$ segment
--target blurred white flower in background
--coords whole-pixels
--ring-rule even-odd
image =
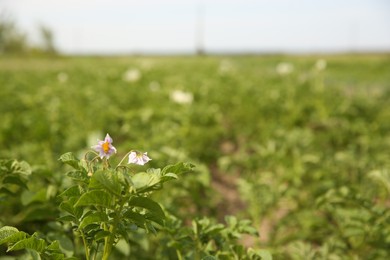
[[[64,83],[67,82],[68,78],[68,74],[64,72],[60,72],[59,74],[58,72],[57,78],[60,83]]]
[[[179,90],[174,90],[174,91],[170,93],[170,97],[173,102],[181,104],[191,104],[193,101],[193,95],[192,93]]]
[[[276,71],[279,75],[284,76],[290,74],[294,71],[294,66],[290,63],[286,62],[282,62],[276,65]]]
[[[324,59],[320,59],[316,61],[315,65],[315,69],[319,71],[322,71],[326,69],[327,63]]]
[[[142,58],[144,59],[139,60],[139,65],[141,68],[142,69],[147,71],[152,69],[154,65],[154,61],[152,59],[146,58]]]
[[[220,75],[225,75],[234,72],[234,64],[229,60],[225,59],[221,61],[219,65],[218,71]]]
[[[136,81],[140,80],[141,76],[141,71],[138,69],[134,68],[130,68],[123,74],[122,79],[127,82],[136,82]]]
[[[156,81],[153,81],[149,83],[149,89],[153,92],[155,92],[159,90],[161,86],[160,87],[160,83]]]

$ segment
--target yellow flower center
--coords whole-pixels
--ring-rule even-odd
[[[109,144],[110,143],[106,142],[102,144],[103,151],[106,153],[108,153],[109,149],[110,149]]]

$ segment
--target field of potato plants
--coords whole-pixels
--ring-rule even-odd
[[[211,260],[216,259],[306,259],[390,259],[390,56],[386,54],[317,56],[266,55],[262,56],[160,56],[98,57],[0,57],[0,260],[21,259],[179,259]]]

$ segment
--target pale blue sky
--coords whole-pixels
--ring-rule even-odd
[[[194,53],[198,41],[199,13],[201,13],[202,35],[201,40],[204,50],[212,52],[218,51],[295,52],[316,52],[363,51],[368,50],[373,51],[390,50],[390,0],[329,0],[325,1],[307,0],[147,0],[139,1],[127,0],[0,0],[0,9],[13,15],[19,26],[33,35],[40,23],[47,25],[55,32],[56,44],[61,51],[68,53],[86,53],[185,52]]]

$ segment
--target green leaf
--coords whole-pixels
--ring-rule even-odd
[[[59,243],[57,240],[55,241],[54,241],[49,245],[48,245],[46,249],[49,250],[53,250],[55,251],[60,250]]]
[[[228,226],[233,227],[235,227],[238,223],[237,218],[234,216],[232,216],[228,215],[230,216],[225,216],[225,220],[228,225]]]
[[[74,204],[75,204],[77,200],[76,198],[72,198],[71,200],[62,202],[59,207],[60,207],[60,209],[69,213],[74,216],[76,216],[78,217],[76,213],[76,208],[75,210]]]
[[[246,255],[246,250],[244,246],[242,245],[235,245],[231,246],[232,249],[235,253],[237,255],[241,258]]]
[[[6,184],[14,184],[19,186],[25,189],[28,189],[27,185],[25,184],[25,180],[23,180],[20,176],[16,175],[8,175],[10,176],[6,176],[3,180],[3,183]]]
[[[273,259],[271,253],[269,251],[262,249],[257,249],[255,250],[251,248],[248,249],[248,254],[250,257],[250,259],[254,259],[255,256],[260,257],[261,257],[262,260],[271,260]]]
[[[87,161],[85,159],[81,159],[79,162],[79,169],[81,169],[85,172],[88,172],[89,171],[89,167]]]
[[[147,213],[146,215],[145,213],[145,218],[148,220],[152,221],[162,226],[164,226],[165,222],[164,223],[165,219],[166,218],[161,218],[161,217],[156,215],[152,213]]]
[[[150,218],[152,218],[152,216],[163,220],[165,219],[165,215],[160,205],[156,202],[148,198],[144,197],[132,197],[129,202],[129,206],[138,207],[143,208],[148,210],[150,215],[147,216]],[[155,221],[155,222],[159,223],[156,221]]]
[[[158,169],[154,168],[150,168],[145,171],[148,173],[154,174],[160,176],[161,176],[161,169],[157,168]]]
[[[88,225],[94,223],[99,223],[108,221],[108,218],[106,214],[102,212],[95,212],[85,217],[81,222],[79,226],[79,228],[83,228]]]
[[[106,237],[110,235],[111,233],[109,231],[101,230],[99,231],[95,234],[94,239],[97,241]]]
[[[72,186],[64,191],[60,194],[57,196],[62,197],[79,197],[81,195],[80,190],[78,185],[73,185],[75,186]]]
[[[83,194],[82,195],[75,205],[75,207],[84,206],[88,206],[92,205],[97,206],[102,206],[106,208],[113,208],[113,197],[107,192],[103,190],[93,190]]]
[[[94,179],[98,181],[101,185],[110,192],[115,195],[120,196],[122,191],[122,187],[118,177],[117,172],[113,171],[109,171],[99,170],[101,171],[97,171],[93,174],[92,179]]]
[[[94,223],[87,225],[84,229],[85,233],[89,234],[89,235],[97,233],[100,230],[102,230],[100,226],[100,224],[95,224]]]
[[[130,221],[137,225],[139,227],[145,228],[144,227],[146,220],[145,216],[142,214],[128,210],[122,215]]]
[[[174,173],[169,173],[165,174],[165,175],[161,177],[161,182],[164,182],[169,181],[174,179],[178,179],[178,176]]]
[[[16,192],[14,193],[12,192],[8,189],[4,187],[3,186],[0,190],[0,194],[5,194],[9,196],[12,196],[16,194]]]
[[[63,260],[65,259],[64,254],[60,253],[51,253],[49,254],[50,260]]]
[[[14,236],[16,234],[20,233],[18,229],[14,227],[9,226],[5,226],[1,228],[0,229],[0,245],[7,242],[11,242],[13,241],[9,241],[10,237]]]
[[[152,232],[155,236],[157,233],[157,231],[154,226],[150,223],[146,223],[145,228],[147,232]]]
[[[13,160],[11,168],[13,173],[15,173],[25,175],[31,175],[32,172],[31,167],[27,162],[23,161],[19,162],[20,161]]]
[[[378,184],[382,185],[386,190],[389,195],[390,195],[390,171],[384,170],[374,170],[369,173],[368,176],[370,178],[375,182]]]
[[[202,260],[217,260],[217,258],[213,256],[209,255],[202,257]]]
[[[138,192],[143,192],[151,190],[158,189],[157,185],[160,183],[160,176],[153,173],[143,172],[135,174],[132,178],[132,181],[134,185],[134,186]]]
[[[75,242],[68,237],[68,236],[63,233],[64,234],[54,233],[50,233],[48,238],[50,241],[54,241],[45,249],[55,252],[60,252],[63,254],[68,255],[66,256],[74,255],[74,250],[75,250],[73,242]],[[57,245],[59,250],[56,249]]]
[[[64,222],[77,222],[77,218],[72,215],[64,215],[66,216],[62,216],[56,219],[59,221]]]
[[[255,228],[251,226],[246,226],[244,227],[240,227],[240,232],[243,233],[248,234],[254,236],[259,236],[259,233],[256,228]]]
[[[69,152],[64,154],[58,159],[61,161],[61,162],[69,165],[75,169],[78,170],[80,169],[79,162],[79,160],[72,154],[74,153]]]
[[[12,227],[6,226],[0,230],[0,245],[4,243],[14,243],[21,240],[25,239],[28,235],[25,232],[21,231],[17,231],[17,229]],[[18,232],[15,232],[16,231]]]
[[[77,181],[84,181],[88,180],[88,177],[86,172],[84,171],[76,170],[78,171],[71,171],[65,174],[69,177]]]
[[[195,166],[194,165],[190,163],[185,163],[181,162],[174,165],[169,165],[163,168],[162,172],[162,176],[164,176],[170,173],[174,173],[176,175],[180,175],[186,173],[191,172]]]
[[[211,235],[215,235],[219,233],[225,228],[223,224],[217,223],[219,224],[213,224],[206,227],[203,227],[204,229],[203,233],[206,234]]]
[[[40,239],[34,236],[32,236],[30,237],[17,242],[10,247],[8,248],[7,252],[9,251],[13,251],[23,249],[30,249],[34,250],[38,252],[43,252],[46,246],[46,242],[42,239]]]

